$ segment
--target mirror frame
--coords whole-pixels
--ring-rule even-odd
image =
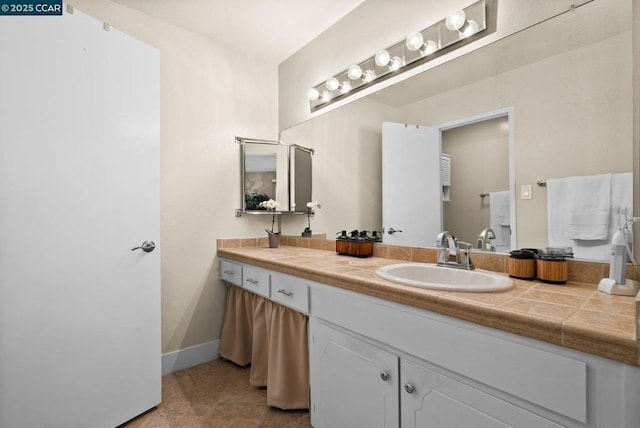
[[[240,208],[235,210],[236,217],[239,217],[243,214],[273,214],[273,211],[263,210],[246,210],[245,199],[246,186],[245,188],[246,173],[245,169],[246,165],[245,156],[246,158],[246,144],[269,145],[283,148],[287,158],[286,160],[287,168],[285,174],[287,182],[285,187],[287,195],[286,196],[287,206],[289,203],[289,152],[287,146],[276,140],[268,140],[251,138],[247,138],[236,136],[235,140],[240,146]],[[284,211],[276,211],[277,214],[288,211],[288,205]],[[276,174],[277,172],[277,164],[276,166]]]
[[[273,211],[265,210],[247,210],[245,204],[246,182],[246,144],[270,145],[282,148],[286,151],[286,162],[287,166],[286,171],[286,175],[287,183],[285,187],[286,191],[286,199],[287,205],[283,210],[274,211],[279,215],[284,213],[301,214],[307,214],[308,211],[306,205],[299,210],[295,210],[295,166],[291,164],[295,157],[294,152],[297,150],[310,154],[309,175],[309,194],[312,198],[313,181],[312,168],[312,157],[315,153],[315,149],[293,144],[287,145],[278,140],[270,140],[240,137],[236,135],[235,140],[240,146],[240,208],[235,210],[235,216],[240,217],[244,214],[274,214]]]

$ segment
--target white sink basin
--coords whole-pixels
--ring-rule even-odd
[[[425,288],[451,291],[482,292],[506,290],[513,287],[513,281],[507,277],[482,270],[464,270],[438,266],[434,264],[416,263],[401,263],[378,268],[375,272],[381,278],[404,285]]]

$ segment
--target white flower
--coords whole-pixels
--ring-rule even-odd
[[[280,204],[272,199],[269,199],[269,200],[261,202],[259,204],[260,207],[265,208],[270,210],[274,210],[280,206]]]
[[[311,201],[313,202],[309,202],[306,204],[307,208],[311,209],[318,208],[318,209],[322,207],[321,206],[317,201]]]

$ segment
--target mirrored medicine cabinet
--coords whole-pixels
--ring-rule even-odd
[[[241,208],[236,209],[236,217],[245,214],[260,214],[273,213],[260,206],[261,202],[271,199],[279,203],[276,213],[307,213],[306,204],[312,200],[312,157],[315,150],[297,144],[287,145],[275,140],[268,140],[240,137],[235,137],[240,149],[240,170]]]

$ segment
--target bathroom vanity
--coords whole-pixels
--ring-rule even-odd
[[[228,281],[229,271],[244,287],[309,315],[309,350],[312,424],[315,428],[362,426],[372,427],[457,426],[490,427],[640,427],[640,371],[635,333],[616,332],[575,324],[572,317],[601,303],[594,285],[569,284],[560,288],[529,281],[518,281],[512,290],[494,293],[455,293],[402,286],[376,277],[374,269],[399,261],[378,257],[362,260],[338,256],[334,252],[284,246],[278,249],[255,248],[219,248],[221,278]],[[610,317],[626,321],[633,312],[633,302],[607,299]],[[546,297],[568,312],[556,321],[543,310]],[[537,322],[534,308],[527,313],[512,309],[526,301],[540,309]],[[257,268],[264,275],[259,288],[253,279]],[[263,286],[269,276],[270,287]]]

